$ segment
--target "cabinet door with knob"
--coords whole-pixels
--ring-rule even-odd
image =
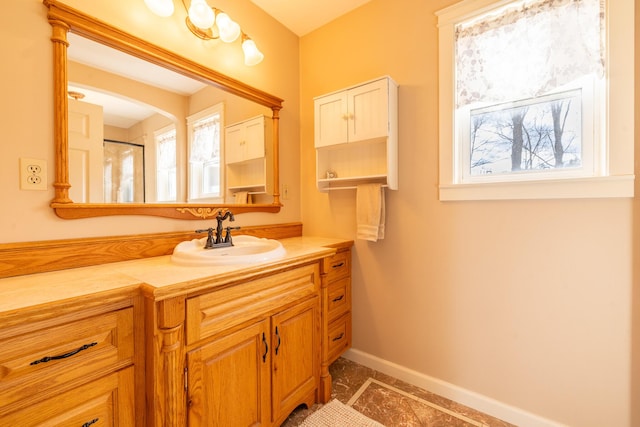
[[[318,386],[318,374],[320,362],[319,353],[319,305],[318,298],[314,297],[272,317],[272,364],[273,368],[272,379],[272,402],[273,414],[272,421],[279,426],[300,402],[315,399],[315,391]]]
[[[202,426],[270,426],[270,394],[271,348],[269,329],[269,319],[259,322],[209,343],[192,351],[187,354],[188,390],[187,404],[188,410],[188,423],[189,427]]]
[[[315,146],[320,147],[385,137],[389,134],[389,84],[388,79],[381,79],[345,90],[316,98],[314,103],[315,107]]]

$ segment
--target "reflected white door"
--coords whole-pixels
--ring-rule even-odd
[[[103,107],[69,98],[68,118],[69,138],[69,179],[71,186],[69,193],[70,198],[77,203],[104,203],[103,140],[104,135],[103,116]]]

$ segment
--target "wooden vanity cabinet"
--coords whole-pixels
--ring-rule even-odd
[[[261,426],[280,425],[294,408],[300,404],[314,401],[317,387],[317,336],[314,332],[318,323],[318,297],[313,297],[270,317],[206,344],[187,353],[188,386],[188,426]]]
[[[322,289],[321,293],[322,303],[322,351],[320,393],[320,400],[324,403],[329,402],[331,395],[331,378],[328,367],[347,350],[351,347],[352,338],[351,321],[351,247],[341,247],[336,254],[323,260],[322,267]]]
[[[24,316],[24,322],[0,329],[0,425],[13,426],[66,425],[144,426],[144,410],[136,416],[135,338],[134,315],[135,310],[129,299],[121,302],[76,311],[48,318],[39,311]]]
[[[310,406],[317,400],[320,372],[320,261],[287,269],[257,278],[205,290],[196,295],[190,295],[159,302],[157,308],[158,327],[156,331],[157,341],[147,372],[162,373],[148,392],[157,397],[151,403],[155,411],[153,425],[161,426],[191,426],[279,426],[296,407],[303,403]]]

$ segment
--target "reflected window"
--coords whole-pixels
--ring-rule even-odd
[[[177,194],[176,191],[176,131],[173,126],[168,130],[164,130],[156,133],[154,137],[156,146],[156,169],[157,173],[156,180],[156,199],[160,202],[171,202],[176,201]]]
[[[223,179],[221,166],[222,162],[221,139],[221,132],[223,125],[223,104],[218,104],[187,118],[189,141],[189,200],[194,200],[216,202],[222,202]]]

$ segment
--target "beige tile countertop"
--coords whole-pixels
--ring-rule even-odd
[[[0,279],[0,316],[29,308],[96,295],[103,293],[142,287],[144,292],[153,295],[156,300],[193,292],[227,283],[232,280],[247,279],[302,262],[318,259],[333,253],[338,246],[351,245],[350,240],[329,238],[303,236],[280,240],[286,251],[285,257],[259,264],[226,266],[185,267],[172,263],[169,256],[165,256],[86,267]]]

